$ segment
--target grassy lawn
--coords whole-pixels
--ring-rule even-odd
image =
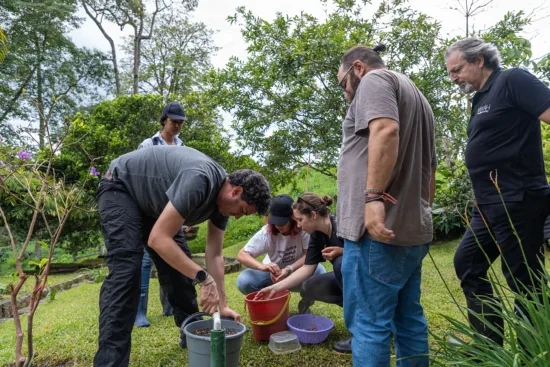
[[[35,320],[35,349],[38,353],[37,362],[54,361],[65,362],[64,366],[91,366],[96,347],[97,335],[98,303],[100,284],[85,284],[68,291],[58,294],[55,300],[46,302],[38,309]],[[300,352],[282,356],[274,355],[269,349],[266,342],[254,342],[251,331],[245,335],[240,366],[351,366],[351,356],[337,354],[331,350],[333,343],[349,336],[343,323],[342,310],[338,306],[316,303],[312,308],[313,312],[327,316],[335,322],[335,327],[331,332],[328,340],[319,345],[303,345]],[[179,330],[174,324],[172,318],[161,317],[161,307],[158,297],[152,296],[149,301],[148,317],[152,325],[148,328],[135,328],[132,335],[133,343],[131,358],[131,366],[187,366],[187,352],[179,349],[178,342]],[[431,332],[443,333],[448,326],[441,314],[460,318],[460,313],[446,289],[429,255],[424,262],[422,292],[423,301]],[[432,246],[431,253],[446,282],[459,302],[463,303],[463,298],[453,265],[453,256],[459,241],[454,241]],[[9,321],[0,325],[0,365],[5,365],[13,361],[15,340],[13,322]],[[235,287],[237,274],[231,274],[226,277],[226,288],[230,306],[242,314],[245,324],[250,326],[248,316],[244,312],[244,298]],[[235,256],[243,244],[225,248],[224,253],[229,256]],[[299,296],[294,294],[291,300],[291,315],[296,313]],[[158,295],[158,282],[153,278],[150,291],[152,295]]]
[[[48,285],[52,285],[58,283],[68,280],[70,280],[78,276],[78,273],[71,273],[67,274],[48,275]],[[29,278],[21,289],[20,294],[25,294],[31,292],[34,285],[34,278]],[[18,278],[14,278],[11,276],[0,276],[0,284],[9,284],[13,282],[17,285]],[[9,298],[9,295],[0,295],[0,301]]]

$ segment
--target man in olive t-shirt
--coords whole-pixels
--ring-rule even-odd
[[[131,335],[140,297],[140,276],[143,251],[147,250],[157,269],[160,282],[174,308],[188,313],[192,312],[185,292],[180,292],[184,274],[200,287],[200,305],[205,312],[212,313],[219,309],[222,315],[240,320],[240,316],[227,305],[224,287],[224,263],[222,252],[224,233],[229,216],[239,217],[256,213],[265,214],[269,206],[270,198],[269,184],[261,174],[250,170],[240,170],[229,174],[209,157],[191,148],[185,147],[155,146],[126,154],[114,160],[99,186],[97,195],[100,220],[107,250],[106,263],[110,272],[102,286],[100,295],[99,344],[94,360],[94,366],[128,366],[131,342]],[[190,259],[181,245],[173,240],[182,225],[195,225],[208,220],[206,247],[206,266],[211,275]],[[178,327],[183,322],[186,315],[174,313]]]
[[[343,137],[338,170],[338,201],[337,205],[338,235],[346,240],[342,270],[344,285],[344,315],[346,324],[353,335],[352,350],[354,365],[365,367],[390,365],[390,334],[394,331],[397,359],[403,358],[403,366],[429,366],[427,324],[420,301],[421,266],[432,239],[431,205],[435,188],[435,173],[436,163],[433,113],[426,99],[410,79],[399,73],[387,70],[379,54],[385,47],[381,45],[372,49],[362,46],[352,48],[343,58],[338,74],[339,84],[351,104],[343,124]]]

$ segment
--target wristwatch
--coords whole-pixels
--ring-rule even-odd
[[[196,276],[192,283],[193,285],[194,286],[206,280],[209,274],[204,270],[202,269],[196,273]]]

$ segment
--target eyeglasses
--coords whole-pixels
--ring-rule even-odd
[[[352,69],[353,69],[354,65],[352,64],[348,69],[341,80],[339,81],[338,85],[345,93],[346,89],[346,84],[348,83],[344,83],[346,80],[347,75],[349,74]]]
[[[465,61],[460,64],[456,66],[450,71],[448,73],[450,79],[451,77],[451,80],[454,76],[458,75],[467,63],[467,61]]]
[[[305,203],[310,206],[313,210],[317,210],[318,208],[306,200],[304,199],[300,196],[299,198],[298,196],[297,202],[303,201]]]

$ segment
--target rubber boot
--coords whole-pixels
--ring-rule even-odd
[[[490,339],[499,345],[503,346],[503,336],[498,333],[487,326],[487,322],[493,326],[503,334],[504,330],[504,325],[502,317],[496,313],[502,309],[500,305],[494,304],[491,300],[491,303],[477,299],[467,299],[468,314],[468,318],[471,325],[479,334]],[[485,322],[477,317],[470,311],[472,311],[485,319]]]
[[[159,292],[160,294],[160,299],[163,311],[162,310],[162,315],[165,316],[172,316],[173,314],[173,308],[170,303],[166,294],[163,290],[162,285]]]
[[[149,327],[150,323],[147,318],[147,310],[148,296],[148,292],[143,293],[142,291],[140,298],[140,302],[138,307],[138,311],[136,316],[135,325],[137,327]]]
[[[138,311],[136,316],[135,325],[137,327],[147,327],[151,325],[147,318],[148,297],[149,283],[151,270],[152,266],[152,262],[146,252],[142,261],[141,274],[141,290],[140,301],[138,307]]]

